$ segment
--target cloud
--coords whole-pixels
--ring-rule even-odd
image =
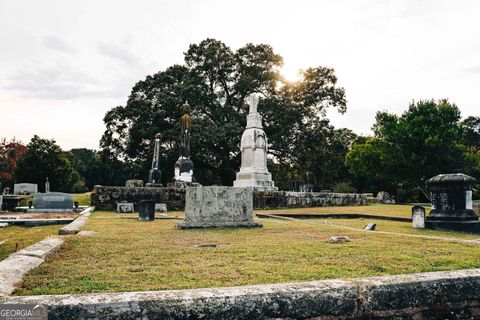
[[[471,74],[480,74],[480,65],[475,65],[477,66],[473,66],[465,68],[462,70],[464,73]]]
[[[55,35],[49,35],[42,38],[42,41],[45,46],[51,49],[59,51],[66,53],[72,54],[77,52],[77,50],[61,38]]]
[[[139,62],[138,58],[134,56],[134,55],[123,47],[117,45],[104,43],[100,43],[99,45],[98,43],[98,48],[99,52],[111,58],[119,60],[129,65],[135,65],[139,64]]]
[[[40,99],[51,99],[64,100],[82,98],[99,98],[118,97],[119,92],[110,86],[106,86],[101,83],[95,78],[76,69],[66,62],[58,62],[57,64],[51,65],[39,65],[19,70],[6,79],[5,84],[0,87],[2,89],[14,91],[21,95],[22,97]]]

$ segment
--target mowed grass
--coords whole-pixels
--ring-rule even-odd
[[[255,210],[256,213],[262,213],[262,212],[270,214],[283,213],[304,215],[305,214],[364,214],[384,216],[401,217],[411,218],[411,210],[413,205],[382,204],[370,204],[366,206],[346,206],[326,207],[304,208],[273,209],[271,210]],[[426,213],[430,213],[430,208],[426,208]]]
[[[49,236],[56,235],[61,227],[64,227],[61,225],[52,225],[48,226],[31,227],[13,226],[9,226],[5,228],[0,228],[0,243],[6,241],[0,245],[0,261],[4,259],[9,255],[15,252],[16,247],[19,251],[20,250],[45,238]]]
[[[84,205],[89,206],[90,204],[90,197],[91,193],[89,192],[85,193],[73,194],[73,197],[74,201],[78,201],[79,203],[79,205]]]
[[[411,237],[404,234],[392,235],[341,228],[328,223],[337,223],[361,228],[367,220],[349,220],[319,219],[312,223],[308,221],[289,221],[273,219],[257,219],[264,224],[264,228],[244,229],[178,230],[174,228],[175,220],[156,220],[152,222],[139,222],[134,219],[119,219],[117,214],[96,211],[84,229],[97,231],[90,237],[69,237],[60,252],[27,275],[14,294],[24,295],[135,291],[216,287],[329,279],[472,268],[480,267],[480,244],[466,243]],[[396,222],[379,221],[378,229],[390,228],[401,232],[405,227]],[[334,235],[347,235],[353,242],[338,244],[330,243],[329,238]],[[196,244],[217,243],[217,248],[197,248]],[[428,235],[445,235],[445,233],[428,232]],[[458,234],[448,233],[450,237],[462,237]]]

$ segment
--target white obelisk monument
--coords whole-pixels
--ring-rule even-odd
[[[277,190],[272,179],[272,177],[267,168],[267,161],[268,141],[262,125],[262,117],[257,111],[258,101],[258,97],[252,93],[246,102],[249,104],[249,113],[247,117],[247,125],[241,139],[241,166],[240,170],[236,175],[236,179],[234,182],[234,187],[252,187],[266,191],[273,191]]]

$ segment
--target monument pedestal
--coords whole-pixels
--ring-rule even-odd
[[[257,107],[258,101],[255,96],[252,96],[249,103],[250,107],[249,113],[247,117],[247,125],[245,130],[242,135],[241,142],[241,152],[242,158],[240,171],[236,175],[236,179],[234,182],[234,187],[249,187],[254,188],[260,191],[275,191],[279,190],[274,185],[271,174],[268,172],[267,163],[268,141],[262,125],[262,118],[257,111]]]
[[[261,223],[253,221],[253,193],[251,189],[246,188],[224,187],[213,187],[208,187],[188,188],[186,191],[185,216],[185,221],[176,225],[178,229],[201,228],[232,227],[262,227]]]
[[[465,232],[480,233],[480,223],[478,215],[474,212],[472,202],[472,186],[476,180],[472,177],[459,173],[454,174],[441,174],[427,180],[426,183],[431,195],[432,210],[426,219],[426,227],[431,229],[446,230]]]

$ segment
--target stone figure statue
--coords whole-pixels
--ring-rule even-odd
[[[180,146],[181,156],[185,157],[186,158],[190,157],[190,138],[191,126],[190,107],[188,103],[188,101],[187,100],[183,106],[184,115],[181,118],[181,131],[180,142],[181,140]]]

